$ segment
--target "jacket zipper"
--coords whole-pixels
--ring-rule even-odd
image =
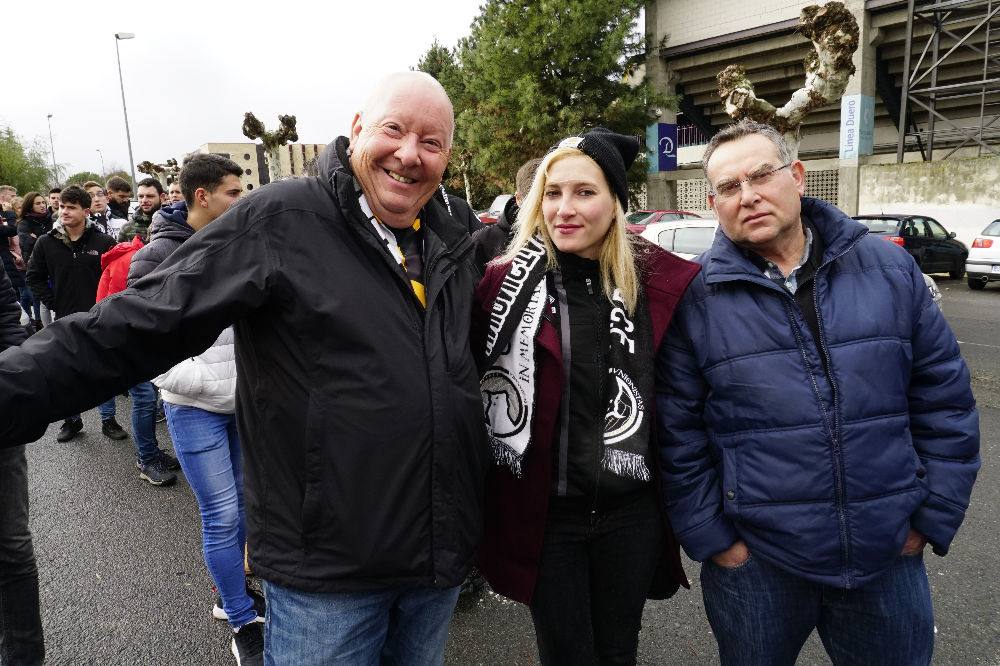
[[[598,421],[597,436],[597,454],[595,458],[595,481],[593,501],[591,512],[591,517],[596,517],[599,504],[600,483],[602,468],[601,462],[603,455],[603,422]],[[598,394],[603,402],[605,382],[604,359],[599,326],[603,324],[598,317],[594,330],[596,339],[597,365],[599,372],[600,380],[598,386]],[[588,293],[592,297],[594,296],[593,283],[591,277],[586,277],[585,281]],[[596,308],[600,315],[600,307]]]

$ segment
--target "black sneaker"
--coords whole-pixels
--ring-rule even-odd
[[[128,438],[128,433],[119,425],[114,417],[102,421],[102,433],[107,437],[114,440],[123,440]]]
[[[78,419],[64,420],[64,422],[59,431],[56,438],[58,442],[65,442],[69,441],[78,435],[83,429],[83,425],[82,420]]]
[[[263,656],[264,648],[263,625],[257,622],[252,622],[234,630],[231,646],[232,653],[236,658],[238,666],[263,666],[264,662]]]
[[[254,622],[264,622],[266,613],[266,605],[265,598],[258,592],[248,586],[246,591],[252,602],[258,617]],[[228,621],[228,615],[224,609],[221,595],[218,595],[212,610],[212,614],[215,619],[222,621]]]
[[[169,471],[163,468],[159,460],[155,460],[147,465],[139,464],[140,478],[155,486],[163,486],[173,484],[176,480],[176,475]]]
[[[154,454],[156,462],[159,462],[162,468],[167,471],[175,471],[180,469],[180,463],[175,457],[167,453],[161,449],[157,448],[157,453]],[[137,459],[136,463],[136,467],[141,470],[142,466],[141,462]]]

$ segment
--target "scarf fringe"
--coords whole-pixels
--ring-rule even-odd
[[[642,455],[613,448],[606,447],[602,461],[602,466],[607,470],[619,476],[636,479],[646,482],[651,481],[651,475],[644,456]]]
[[[522,478],[522,466],[523,456],[518,454],[513,448],[498,439],[490,437],[494,461],[499,465],[507,466],[518,479]]]

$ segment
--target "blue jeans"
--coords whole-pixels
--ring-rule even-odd
[[[864,587],[846,590],[807,581],[750,555],[750,559],[734,568],[723,568],[708,560],[702,566],[701,577],[706,613],[719,646],[722,665],[759,666],[793,665],[808,635],[816,628],[834,666],[877,663],[881,666],[914,666],[930,664],[933,647],[933,615],[928,582],[922,555],[900,556],[884,574]]]
[[[139,462],[144,465],[148,465],[156,459],[158,447],[155,435],[156,390],[152,383],[147,381],[139,383],[128,390],[132,400],[131,418],[133,439]],[[115,417],[116,411],[115,397],[97,407],[102,421]]]
[[[310,593],[265,581],[264,586],[268,610],[265,628],[265,666],[347,664],[354,666],[406,665],[418,666],[442,664],[449,624],[459,593],[459,587],[444,589],[406,587],[374,592],[342,593]]]
[[[32,319],[36,321],[41,321],[41,303],[37,299],[29,288],[27,286],[20,288],[19,301],[22,308],[28,315]]]
[[[243,482],[241,448],[234,415],[218,414],[197,408],[164,402],[168,427],[181,467],[198,503],[202,525],[203,554],[209,572],[219,592],[231,626],[239,627],[255,619],[257,613],[247,592],[244,568],[245,520],[242,486]]]

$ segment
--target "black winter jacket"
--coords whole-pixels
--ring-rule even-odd
[[[504,252],[510,243],[514,235],[513,224],[516,220],[519,209],[515,198],[511,197],[507,202],[503,211],[495,223],[486,225],[471,236],[476,247],[475,252],[475,261],[481,272],[485,273],[485,267],[487,263]]]
[[[25,329],[20,325],[21,310],[15,298],[9,278],[4,272],[0,271],[0,351],[21,344],[27,336]]]
[[[139,279],[150,273],[172,254],[182,243],[196,232],[187,222],[187,208],[185,202],[181,201],[158,210],[154,215],[149,230],[149,242],[132,256],[126,285],[131,286]]]
[[[60,223],[51,231],[38,239],[34,247],[26,276],[27,285],[38,299],[57,314],[60,318],[70,314],[87,311],[94,305],[101,272],[100,256],[116,244],[110,236],[100,232],[89,223],[83,234],[77,241],[70,241]]]
[[[37,240],[47,233],[52,229],[51,221],[47,215],[28,215],[21,219],[17,224],[17,231],[23,259],[26,264],[30,262],[30,257]]]
[[[163,264],[131,287],[100,302],[88,313],[61,319],[0,358],[0,447],[37,440],[48,423],[79,412],[206,349],[227,325],[236,325],[237,419],[243,447],[250,564],[265,580],[307,591],[373,590],[402,585],[449,587],[462,583],[481,536],[484,476],[489,462],[478,377],[468,342],[475,274],[466,222],[456,221],[436,198],[424,206],[426,311],[422,310],[404,273],[362,212],[345,153],[348,139],[341,137],[323,153],[318,177],[275,182],[252,192],[174,251]]]

